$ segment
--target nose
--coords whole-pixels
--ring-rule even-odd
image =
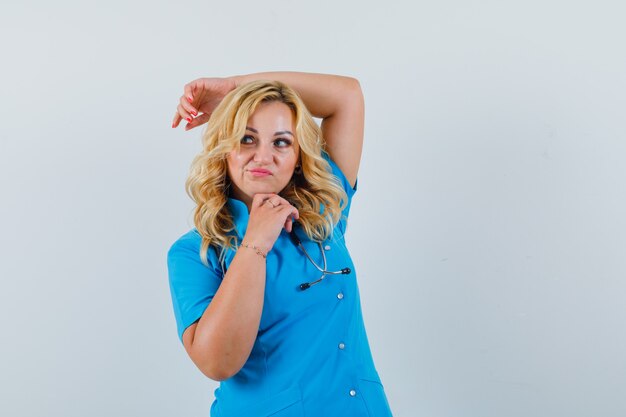
[[[272,162],[272,147],[271,143],[261,143],[255,148],[254,160],[256,163],[263,164],[268,164]]]

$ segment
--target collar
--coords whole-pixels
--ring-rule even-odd
[[[236,230],[236,232],[240,239],[244,237],[246,232],[249,219],[249,214],[248,209],[246,205],[243,201],[230,197],[228,197],[227,205],[233,218],[234,223]]]

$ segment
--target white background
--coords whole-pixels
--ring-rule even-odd
[[[626,68],[624,11],[621,1],[517,1],[361,2],[267,0],[251,2],[48,1],[3,3],[0,12],[1,77],[0,90],[1,281],[0,414],[4,416],[208,416],[216,383],[203,376],[188,358],[177,337],[167,278],[166,250],[174,240],[192,227],[193,203],[183,190],[191,158],[199,151],[201,128],[189,132],[169,127],[184,83],[201,76],[227,76],[275,69],[352,75],[360,80],[367,104],[364,152],[346,240],[359,273],[363,312],[375,361],[395,417],[577,417],[626,415],[625,259],[626,239],[625,142]]]

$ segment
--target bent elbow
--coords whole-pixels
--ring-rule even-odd
[[[228,379],[235,375],[239,370],[234,371],[223,366],[204,366],[200,368],[200,369],[203,374],[209,378],[215,381],[220,382]]]
[[[347,91],[349,92],[348,96],[350,97],[350,100],[354,100],[358,102],[362,105],[364,100],[363,91],[360,83],[358,79],[352,77],[348,77],[349,81],[349,87]]]
[[[205,376],[209,377],[208,378],[217,382],[220,382],[225,380],[229,378],[230,376],[223,372],[217,371],[201,370]]]
[[[348,85],[350,89],[350,90],[354,91],[361,92],[362,90],[360,82],[357,78],[349,76],[344,77],[348,80]]]

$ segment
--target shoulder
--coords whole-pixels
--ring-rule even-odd
[[[202,237],[195,227],[184,234],[178,237],[170,246],[169,252],[170,251],[183,247],[190,247],[197,246],[199,249],[202,242]]]
[[[170,245],[167,254],[168,263],[172,264],[173,263],[182,260],[201,263],[200,251],[202,242],[202,238],[196,228],[194,228],[180,236]],[[210,265],[214,266],[218,266],[217,253],[213,246],[209,246],[207,254],[207,259]]]
[[[197,230],[194,228],[187,232],[177,238],[170,246],[168,251],[168,255],[182,249],[196,249],[199,251],[201,243],[201,237]]]

